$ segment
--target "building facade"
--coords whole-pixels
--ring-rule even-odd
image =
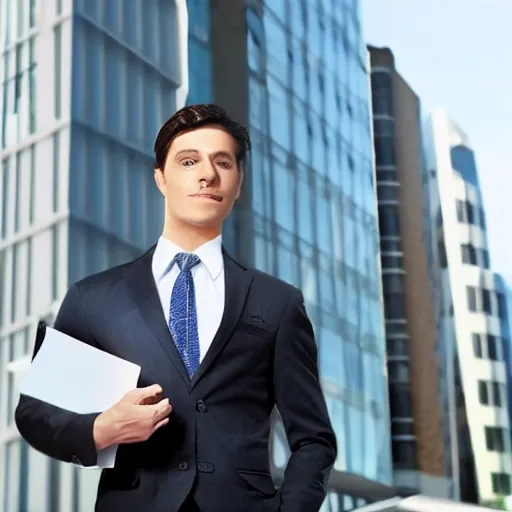
[[[99,0],[0,0],[1,151],[2,175],[0,182],[1,213],[0,270],[0,511],[91,511],[99,473],[52,461],[20,441],[13,419],[19,375],[31,354],[38,318],[45,318],[51,322],[69,286],[82,277],[133,258],[153,243],[161,231],[163,201],[153,182],[153,141],[159,127],[184,102],[188,94],[187,13],[185,0],[142,2],[138,0],[103,2]]]
[[[251,212],[254,247],[252,264],[301,288],[316,332],[321,380],[340,449],[324,511],[349,510],[362,501],[358,498],[372,495],[370,485],[365,492],[352,485],[349,474],[387,484],[391,483],[389,419],[385,372],[385,348],[381,294],[377,214],[375,195],[367,54],[357,2],[302,0],[268,0],[254,5],[246,11],[247,35],[249,125],[254,145],[251,163]],[[278,422],[273,452],[276,475],[282,474],[287,460],[288,448],[282,426]]]
[[[392,479],[384,336],[367,59],[358,5],[329,0],[209,2],[198,0],[128,0],[104,2],[100,0],[0,0],[2,144],[0,275],[0,511],[28,510],[86,512],[92,507],[99,473],[52,461],[28,447],[18,436],[13,421],[19,375],[30,358],[37,319],[52,321],[69,286],[82,277],[133,258],[155,241],[162,229],[162,200],[153,183],[152,143],[160,125],[182,104],[215,101],[249,126],[254,145],[242,195],[224,230],[225,247],[236,259],[282,278],[302,288],[317,337],[321,378],[340,449],[324,510],[330,512],[348,510],[363,502],[387,497]],[[273,468],[278,483],[290,452],[277,417],[272,453]]]
[[[249,126],[253,147],[242,195],[224,229],[225,246],[239,261],[277,276],[301,288],[316,332],[321,379],[338,441],[340,452],[323,511],[350,510],[360,503],[386,497],[392,480],[390,450],[378,238],[369,100],[369,81],[366,51],[358,8],[330,1],[255,1],[210,3],[210,67],[205,68],[214,90],[194,97],[191,103],[206,101],[210,98],[239,120]],[[274,476],[279,484],[289,455],[285,434],[277,417],[272,451]]]
[[[464,501],[490,502],[511,492],[512,461],[507,390],[507,373],[504,358],[505,335],[503,325],[506,314],[505,298],[490,268],[485,217],[474,151],[466,134],[450,119],[445,111],[437,110],[431,115],[426,133],[427,160],[432,218],[435,228],[435,242],[441,274],[442,327],[452,344],[447,343],[446,357],[453,370],[457,413],[455,426],[457,446],[453,452],[459,460],[459,476],[460,498]]]
[[[370,47],[374,135],[382,265],[382,275],[385,310],[393,463],[395,485],[412,488],[431,496],[454,498],[449,460],[450,451],[446,447],[444,429],[455,409],[442,401],[440,391],[446,380],[437,351],[440,344],[436,310],[435,277],[431,272],[430,219],[428,198],[424,195],[426,171],[424,163],[420,100],[396,69],[393,54],[389,49]]]

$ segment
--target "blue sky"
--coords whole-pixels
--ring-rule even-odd
[[[362,5],[363,30],[367,42],[377,46],[387,46],[393,51],[398,71],[421,98],[424,112],[438,106],[446,108],[450,116],[470,138],[475,152],[487,216],[489,245],[493,270],[501,273],[512,286],[512,31],[512,0],[360,0]]]

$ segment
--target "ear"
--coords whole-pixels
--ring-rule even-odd
[[[240,166],[239,171],[240,176],[239,177],[239,181],[237,193],[235,197],[235,200],[238,200],[241,193],[241,190],[244,178],[244,171],[243,166]]]
[[[166,185],[165,176],[163,170],[155,167],[154,172],[154,176],[155,182],[158,188],[164,197],[165,197],[165,183]]]

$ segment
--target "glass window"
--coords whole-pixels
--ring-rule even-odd
[[[316,6],[316,2],[308,2],[308,11],[307,16],[308,20],[307,24],[308,36],[308,48],[312,55],[318,57],[322,57],[322,39],[325,35],[321,29],[320,24],[319,15],[319,11]]]
[[[469,311],[473,312],[477,312],[477,296],[475,287],[467,286],[467,299],[468,307]]]
[[[274,176],[274,195],[275,217],[275,222],[292,233],[294,230],[294,220],[295,216],[294,199],[294,182],[292,174],[290,170],[276,160],[274,160],[274,168],[273,172]]]
[[[486,289],[482,289],[482,307],[484,312],[490,315],[492,314],[491,300],[491,296],[490,291]]]
[[[505,473],[492,473],[492,484],[493,492],[497,494],[505,495],[509,495],[511,492],[510,475]]]
[[[142,52],[152,63],[158,63],[158,54],[157,39],[158,35],[159,8],[162,2],[147,2],[144,6],[139,14],[142,17],[140,25],[142,33]],[[166,33],[167,35],[170,31],[168,29]]]
[[[300,237],[305,240],[312,243],[313,241],[313,223],[312,219],[313,211],[311,189],[308,184],[308,177],[306,169],[301,169],[298,182],[298,206],[299,204],[298,213],[298,232]]]
[[[317,270],[313,262],[313,250],[310,244],[305,243],[301,243],[300,251],[301,253],[301,288],[307,305],[317,305]]]
[[[379,224],[380,232],[382,236],[399,236],[400,234],[399,220],[398,213],[396,207],[392,206],[379,206]]]
[[[263,56],[259,41],[254,32],[249,26],[248,29],[248,34],[247,41],[248,49],[247,49],[249,68],[259,74],[262,72],[262,56]]]
[[[412,418],[412,413],[410,391],[409,385],[404,383],[390,383],[389,387],[390,389],[390,404],[391,416],[395,418]]]
[[[462,261],[466,264],[476,265],[477,263],[476,251],[475,247],[471,244],[461,244]]]
[[[478,381],[479,397],[480,403],[484,405],[488,405],[489,404],[488,383],[485,381]]]
[[[409,436],[414,435],[413,421],[393,421],[391,425],[392,435],[398,436],[409,435]]]
[[[371,79],[373,110],[374,114],[382,114],[391,116],[393,115],[392,92],[392,80],[390,72],[372,72]]]
[[[332,230],[330,205],[330,199],[323,194],[321,194],[317,199],[316,209],[317,227],[317,241],[319,250],[327,254],[332,254]]]
[[[294,38],[292,42],[292,53],[293,57],[292,61],[293,89],[294,94],[304,101],[308,99],[306,78],[307,72],[307,63],[304,56],[304,51],[300,41]]]
[[[7,221],[9,197],[9,159],[2,160],[2,190],[1,213],[1,236],[4,240],[7,236]]]
[[[465,204],[463,201],[457,199],[456,204],[457,218],[459,222],[463,223],[466,221],[466,217]]]
[[[389,356],[407,356],[408,354],[407,343],[407,339],[387,339],[387,350]]]
[[[416,446],[415,441],[411,440],[393,440],[392,445],[393,457],[393,461],[396,466],[405,469],[416,469]]]
[[[409,365],[408,361],[394,361],[392,360],[388,362],[389,378],[390,382],[409,382]]]
[[[381,258],[382,268],[385,269],[402,269],[403,267],[403,256],[382,256]]]
[[[123,77],[122,63],[125,58],[124,52],[118,43],[110,39],[106,39],[104,53],[105,54],[103,75],[105,80],[104,89],[107,100],[105,103],[104,120],[104,124],[106,131],[112,135],[117,136],[121,131],[121,126],[122,122],[121,115],[122,105],[126,100],[121,93],[121,88],[125,81]]]
[[[128,44],[134,48],[137,48],[138,32],[138,17],[139,13],[137,7],[139,3],[137,0],[123,0],[122,4],[123,6],[123,19],[122,23],[123,29],[123,38]],[[166,33],[174,33],[174,30],[167,30]]]
[[[480,225],[483,230],[487,229],[486,228],[485,212],[484,211],[482,207],[479,208],[480,218]]]
[[[404,287],[404,279],[403,274],[384,274],[383,277],[383,286],[385,293],[403,293]]]
[[[308,123],[304,115],[306,110],[305,106],[299,100],[295,99],[294,104],[294,150],[297,157],[304,163],[309,163],[309,142]]]
[[[488,269],[490,268],[490,263],[489,252],[485,249],[481,249],[482,263],[483,268]]]
[[[486,445],[488,451],[503,452],[505,451],[505,429],[500,427],[492,427],[486,426],[485,429]]]
[[[288,84],[288,65],[289,61],[287,48],[288,48],[286,33],[282,24],[277,21],[274,15],[265,10],[264,23],[266,40],[267,54],[267,70],[280,80],[284,84]]]
[[[307,21],[307,9],[305,0],[297,0],[288,4],[291,11],[291,28],[293,33],[296,38],[300,39],[304,38],[306,29]]]
[[[374,141],[376,165],[379,166],[394,166],[396,162],[395,157],[394,137],[386,137],[375,135]]]
[[[60,24],[54,28],[54,115],[56,119],[60,119],[61,115],[61,99],[62,95],[61,88],[61,78],[62,80],[61,71],[61,29],[62,25]]]
[[[285,89],[275,80],[269,76],[267,80],[269,95],[270,132],[273,139],[283,147],[288,150],[290,149],[290,112],[288,102],[288,96]]]
[[[384,302],[386,319],[391,320],[399,320],[405,318],[405,314],[404,297],[403,293],[388,293],[384,292]]]
[[[158,11],[159,17],[158,21],[159,27],[158,51],[159,55],[159,66],[165,73],[171,77],[178,83],[180,82],[179,76],[180,70],[178,43],[179,33],[177,28],[177,21],[176,2],[169,2],[165,1],[158,4]],[[202,21],[204,17],[208,16],[208,5],[204,6],[204,2],[200,2],[201,8],[194,9],[194,22],[201,25],[205,33],[208,27],[208,23]],[[199,61],[203,66],[203,78],[209,90],[210,88],[210,69],[211,63],[208,53],[208,57]],[[189,53],[189,68],[193,57],[195,61],[198,56],[197,53]],[[169,111],[173,112],[172,106],[169,106]],[[191,14],[189,11],[189,20],[191,20]],[[199,12],[204,13],[205,13],[198,16]],[[189,0],[186,5],[190,5]],[[166,115],[165,119],[170,116]]]
[[[471,202],[467,201],[466,200],[466,204],[467,222],[470,224],[475,224],[474,206],[473,206]]]
[[[279,244],[277,249],[278,255],[278,277],[283,280],[295,286],[298,284],[297,275],[298,258],[296,252],[280,245]]]
[[[498,313],[498,317],[501,319],[507,319],[507,306],[505,296],[504,294],[500,292],[496,292],[497,305]]]
[[[59,241],[59,225],[57,224],[52,226],[51,234],[52,238],[52,279],[51,277],[52,291],[51,296],[52,300],[56,300],[58,296],[59,288],[59,283],[58,283],[60,263],[61,257],[60,259]]]
[[[487,340],[488,358],[492,360],[497,361],[499,360],[498,353],[498,339],[496,336],[492,335],[487,335]]]
[[[341,338],[329,329],[321,328],[320,331],[319,343],[320,373],[322,380],[331,381],[337,384],[341,388],[343,381],[342,372],[342,363],[343,359],[342,348],[342,342]]]
[[[142,121],[141,109],[142,85],[141,81],[143,70],[140,62],[133,57],[131,55],[128,59],[126,69],[127,99],[127,121],[126,125],[127,133],[127,140],[131,143],[138,145],[140,141],[139,136],[139,127],[143,125]]]
[[[475,357],[479,358],[483,358],[482,343],[481,337],[478,333],[473,333],[472,336],[473,341],[474,353]]]
[[[497,382],[492,382],[492,386],[493,404],[497,407],[501,407],[505,404],[504,403],[503,397],[504,393],[503,385]]]

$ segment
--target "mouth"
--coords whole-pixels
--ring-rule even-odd
[[[199,198],[212,200],[220,203],[223,199],[222,196],[216,195],[217,194],[205,193],[197,193],[199,194],[194,194],[190,196],[193,197]]]

